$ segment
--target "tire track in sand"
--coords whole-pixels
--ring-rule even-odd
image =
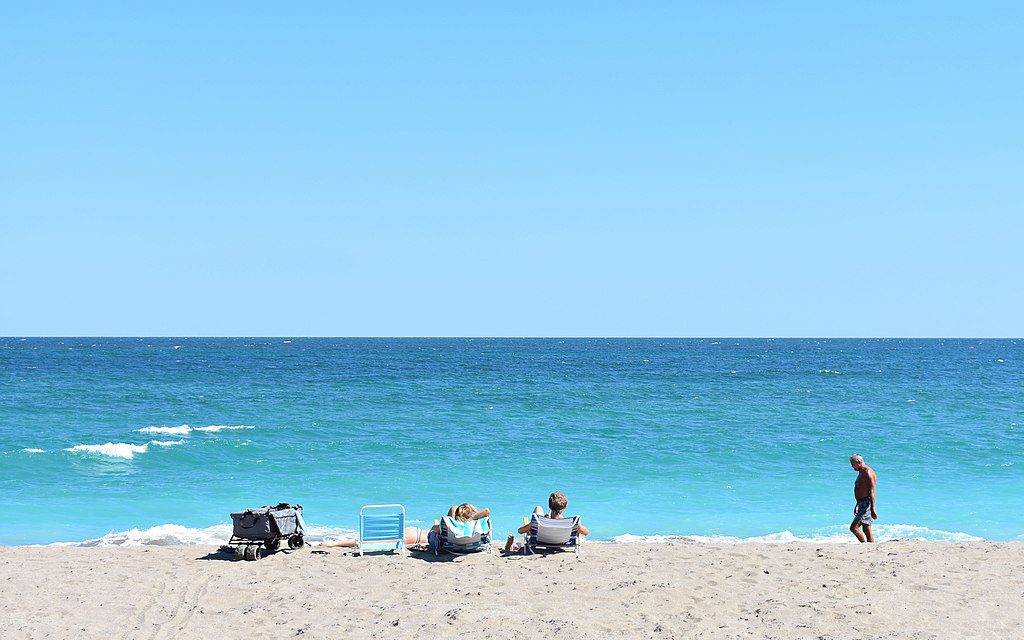
[[[147,634],[147,622],[150,612],[154,610],[159,604],[166,601],[170,590],[168,576],[173,574],[165,574],[164,579],[160,581],[159,590],[155,595],[150,596],[146,599],[144,604],[140,602],[136,608],[138,612],[130,616],[130,620],[121,626],[129,628],[120,636],[122,640],[132,640],[141,636],[139,634]]]
[[[205,595],[214,576],[208,575],[203,579],[188,585],[182,592],[175,604],[173,612],[169,620],[164,623],[156,623],[155,628],[148,637],[152,640],[162,640],[173,637],[188,624],[195,612],[201,600]]]

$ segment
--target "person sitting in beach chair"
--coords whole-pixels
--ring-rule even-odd
[[[491,534],[490,510],[486,508],[478,511],[472,504],[464,503],[449,510],[448,514],[435,523],[428,534],[429,546],[437,556],[443,551],[456,555],[461,555],[482,551],[490,552]]]
[[[572,548],[578,552],[583,536],[589,535],[589,530],[580,523],[580,515],[567,518],[563,516],[568,504],[567,497],[561,492],[557,491],[549,495],[549,510],[546,515],[541,506],[535,508],[530,519],[524,518],[524,525],[517,530],[519,534],[525,534],[524,550],[530,551],[538,547],[561,548]],[[505,546],[506,551],[513,550],[514,536],[510,535]]]
[[[417,527],[405,527],[404,532],[406,546],[425,545],[430,545],[430,535],[440,533],[440,524],[436,524],[428,530]],[[473,505],[467,503],[457,506],[451,506],[447,515],[453,518],[458,518],[460,508],[463,514],[469,513],[472,519],[478,520],[490,516],[489,508],[477,512]],[[358,538],[343,538],[341,539],[321,542],[319,546],[324,547],[358,547]]]

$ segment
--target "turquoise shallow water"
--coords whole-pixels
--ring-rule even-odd
[[[404,502],[412,519],[429,523],[450,504],[465,501],[493,508],[497,530],[509,530],[554,488],[570,495],[570,511],[582,511],[595,537],[692,535],[847,540],[855,475],[846,462],[850,453],[862,453],[879,474],[879,534],[937,539],[1024,539],[1024,340],[511,339],[335,339],[1,338],[0,343],[0,487],[5,515],[0,544],[22,544],[102,538],[102,542],[188,542],[220,537],[229,511],[283,501],[304,504],[308,521],[322,534],[355,528],[360,504]]]

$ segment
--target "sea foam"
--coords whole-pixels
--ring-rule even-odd
[[[224,430],[237,430],[254,429],[254,426],[242,425],[215,425],[203,427],[191,427],[187,424],[174,427],[147,427],[135,430],[139,433],[148,434],[187,435],[193,432],[218,432]]]
[[[621,543],[709,543],[718,544],[767,543],[771,544],[788,543],[841,544],[857,543],[856,539],[847,529],[847,525],[838,525],[829,528],[827,532],[807,535],[796,535],[787,530],[759,536],[743,537],[720,535],[641,535],[625,534],[613,537],[611,541]],[[877,542],[896,540],[915,540],[941,542],[973,542],[984,541],[984,538],[961,532],[953,532],[906,524],[893,524],[891,525],[874,525],[873,530]]]
[[[231,533],[231,525],[221,524],[202,529],[191,528],[175,524],[165,524],[143,529],[133,528],[127,531],[111,532],[103,536],[78,542],[59,542],[49,546],[99,547],[118,546],[140,546],[144,545],[167,546],[216,545],[228,543]]]
[[[101,547],[120,546],[173,546],[222,545],[228,543],[233,528],[227,522],[204,528],[193,528],[175,524],[164,524],[142,529],[134,528],[126,531],[112,532],[100,537],[76,542],[60,542],[45,546]],[[354,529],[322,526],[310,526],[305,537],[306,541],[314,544],[325,539],[354,538],[358,534]]]
[[[40,449],[36,448],[23,448],[22,451],[26,453],[45,453],[45,450]]]
[[[148,444],[138,445],[123,443],[116,443],[108,442],[104,444],[90,445],[82,444],[71,447],[65,450],[72,452],[80,452],[96,454],[112,457],[128,459],[132,459],[136,453],[145,453],[148,448]]]
[[[48,546],[102,547],[115,546],[169,546],[220,545],[228,543],[231,533],[231,524],[221,523],[205,528],[193,528],[175,524],[164,524],[142,529],[135,528],[77,542],[59,542]],[[642,536],[627,534],[616,536],[609,542],[661,544],[665,543],[728,544],[753,543],[783,544],[802,543],[827,544],[854,544],[857,540],[847,531],[845,535],[829,533],[806,535],[796,535],[787,530],[760,536],[745,537],[723,536],[700,536],[652,535]],[[951,543],[984,541],[983,538],[960,532],[951,532],[913,525],[895,524],[891,525],[876,525],[876,539],[880,542],[901,539]],[[325,526],[309,526],[305,539],[312,544],[325,540],[356,537],[357,532],[349,528]]]
[[[181,425],[174,427],[149,427],[138,429],[137,432],[145,434],[156,434],[179,435],[186,435],[192,431],[192,428],[187,425]]]
[[[253,429],[256,427],[243,425],[239,426],[223,425],[212,425],[214,426],[199,427],[194,429],[195,431],[208,432],[218,432],[224,430],[242,430]]]

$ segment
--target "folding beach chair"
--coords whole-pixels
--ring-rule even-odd
[[[580,516],[556,519],[535,514],[529,519],[524,518],[524,524],[530,524],[530,530],[525,536],[523,549],[524,553],[531,554],[541,550],[570,550],[580,555],[583,539],[579,534]]]
[[[361,557],[369,546],[377,547],[381,550],[386,549],[398,549],[403,555],[407,555],[405,544],[405,508],[402,504],[364,505],[360,511],[360,528],[357,543],[358,552]]]
[[[436,555],[446,552],[459,556],[480,552],[491,553],[492,547],[492,528],[490,516],[480,520],[461,522],[447,515],[435,522],[439,527],[439,533],[433,539],[432,549]]]

